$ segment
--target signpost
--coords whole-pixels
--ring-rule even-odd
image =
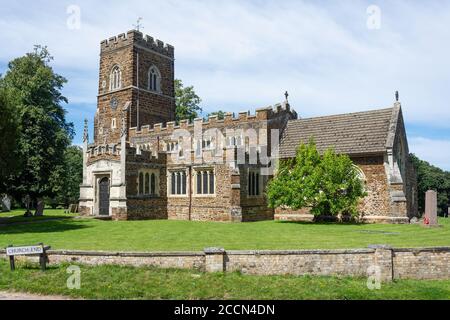
[[[23,246],[15,247],[11,245],[6,248],[6,255],[9,256],[10,261],[10,265],[11,271],[15,271],[15,256],[34,256],[39,255],[39,261],[42,271],[46,271],[46,264],[48,261],[48,257],[46,251],[52,247],[48,246],[44,247],[43,243],[35,246]]]

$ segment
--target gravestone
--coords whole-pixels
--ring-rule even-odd
[[[42,199],[38,199],[38,200],[35,213],[34,216],[43,216],[44,209],[45,205],[44,201]]]
[[[428,225],[429,226],[436,226],[438,225],[437,212],[437,192],[432,190],[430,190],[426,192],[425,201],[425,213],[424,224]]]
[[[11,211],[11,200],[6,194],[2,196],[1,203],[2,212],[7,212]]]

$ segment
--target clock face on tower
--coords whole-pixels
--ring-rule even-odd
[[[112,97],[110,103],[111,108],[114,110],[117,108],[119,103],[117,98],[116,97]]]

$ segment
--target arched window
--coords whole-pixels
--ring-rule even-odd
[[[156,67],[157,66],[151,66],[148,73],[148,89],[151,91],[160,92],[161,90],[161,75],[159,71]]]
[[[120,66],[114,66],[111,72],[110,79],[110,90],[116,90],[121,88],[121,71],[119,67]]]
[[[145,195],[149,195],[150,193],[150,177],[149,173],[146,173],[145,176],[145,183],[144,187],[145,191],[144,193]]]
[[[367,180],[365,175],[361,168],[355,165],[353,165],[354,168],[356,172],[358,177],[362,183],[364,189],[365,189]]]
[[[141,172],[139,175],[139,193],[141,196],[144,192],[144,174]]]
[[[251,196],[259,196],[261,192],[260,187],[260,176],[259,172],[251,171],[250,170],[248,177],[248,195]]]
[[[155,195],[156,193],[156,177],[154,173],[152,173],[151,178],[151,195]]]

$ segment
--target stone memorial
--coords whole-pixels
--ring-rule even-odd
[[[438,225],[437,212],[437,192],[432,190],[430,190],[426,192],[425,199],[425,213],[424,224],[428,226],[436,226]]]
[[[7,196],[9,195],[4,194],[1,198],[1,204],[2,212],[7,212],[11,211],[11,199]]]

